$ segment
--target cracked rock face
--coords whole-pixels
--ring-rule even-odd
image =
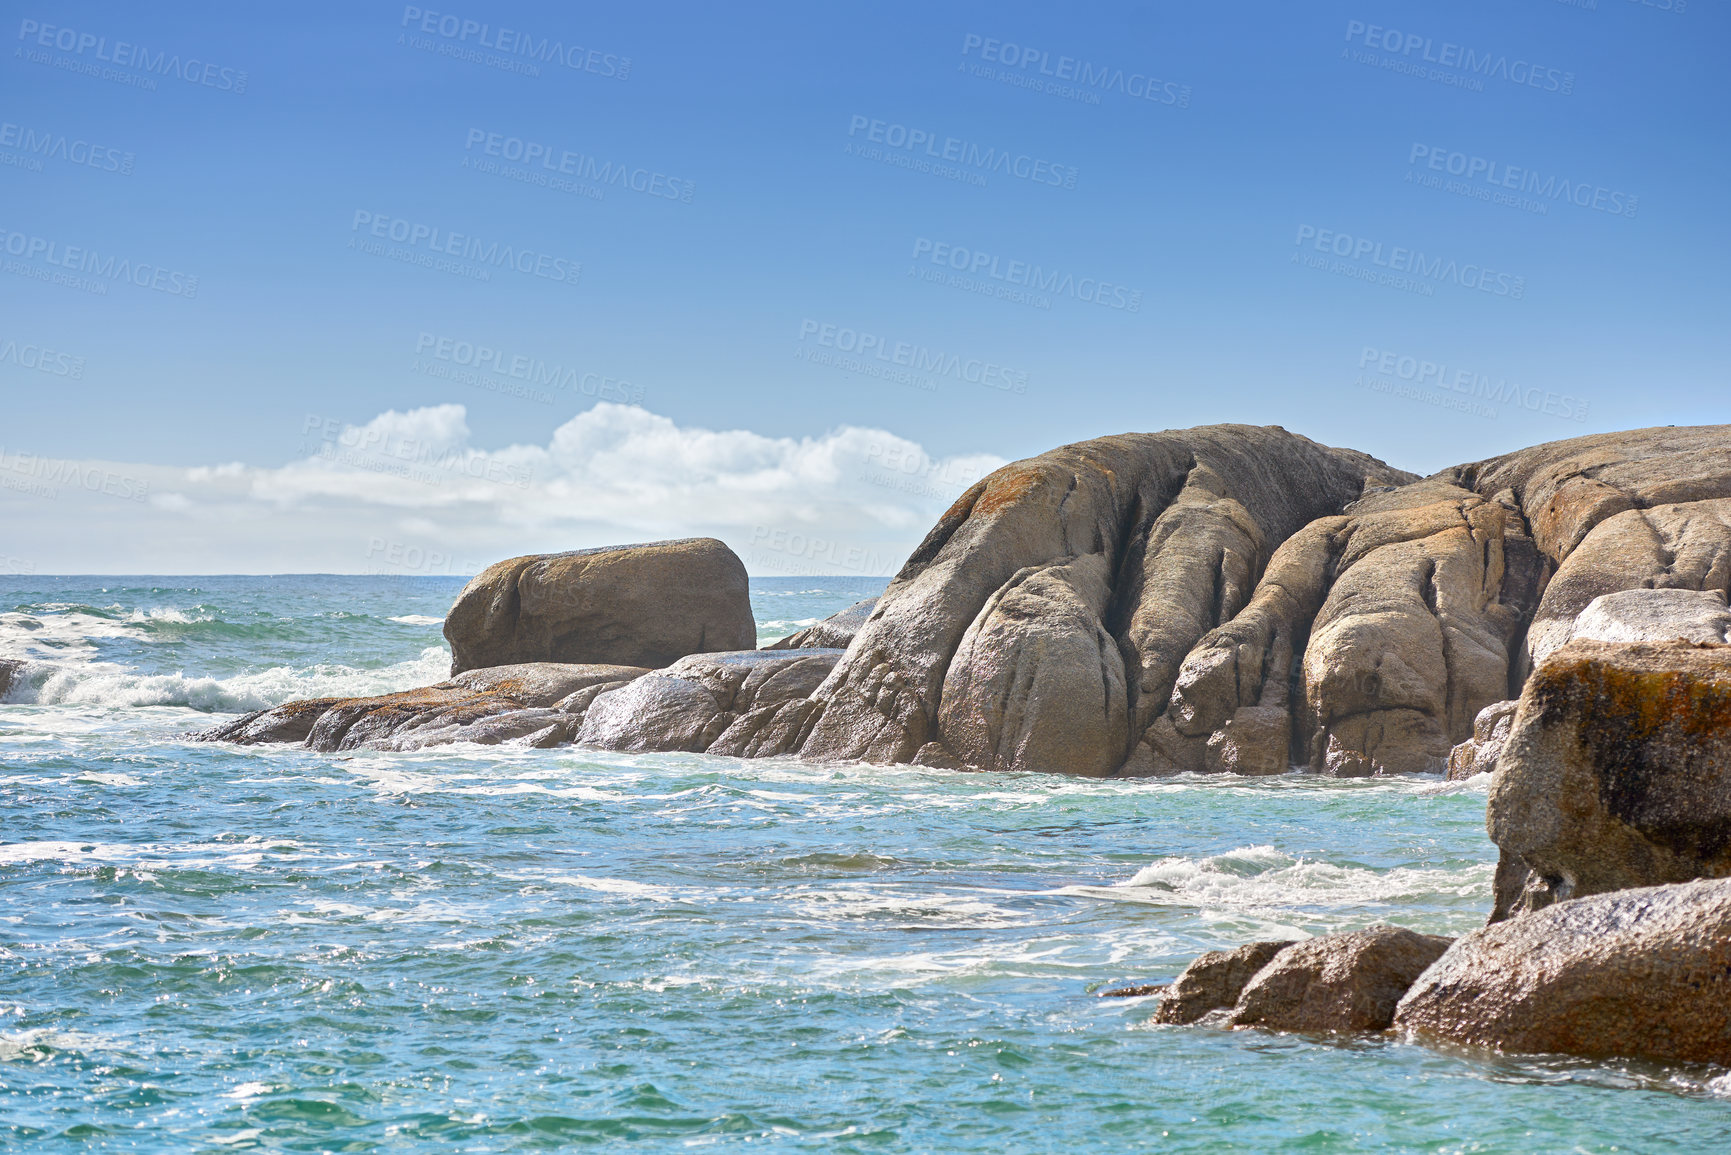
[[[1139,772],[1151,772],[1143,735],[1163,713],[1186,656],[1202,635],[1233,618],[1249,602],[1275,547],[1318,517],[1336,514],[1367,489],[1412,479],[1361,453],[1328,448],[1274,427],[1217,426],[1172,433],[1121,435],[1072,445],[1003,468],[976,485],[947,512],[892,582],[836,669],[814,695],[817,716],[799,750],[808,757],[947,764],[1094,774],[1115,772],[1128,756]],[[1195,745],[1199,761],[1206,753],[1206,736]]]
[[[1599,1058],[1627,1057],[1669,1061],[1731,1063],[1731,880],[1718,879],[1630,890],[1574,899],[1466,934],[1418,979],[1399,1004],[1393,1026],[1421,1039],[1490,1047],[1517,1053],[1559,1053]]]
[[[468,582],[445,619],[444,632],[453,652],[452,673],[529,662],[613,664],[659,668],[689,654],[746,649],[757,644],[745,566],[727,545],[713,538],[695,538],[515,558],[494,564]]]

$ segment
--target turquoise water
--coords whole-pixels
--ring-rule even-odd
[[[182,736],[219,716],[310,693],[375,692],[439,679],[447,663],[438,626],[456,579],[326,578],[0,579],[0,653],[33,663],[0,711],[0,1148],[78,1151],[523,1151],[611,1144],[656,1151],[745,1145],[832,1151],[1724,1151],[1731,1148],[1731,1083],[1720,1071],[1442,1053],[1384,1038],[1334,1040],[1149,1025],[1152,1001],[1094,998],[1100,988],[1167,979],[1201,949],[1387,921],[1454,934],[1482,922],[1492,876],[1480,785],[1444,787],[1433,779],[1083,782],[1035,776],[493,747],[343,756],[188,744]],[[753,601],[766,639],[876,591],[881,581],[759,579]]]

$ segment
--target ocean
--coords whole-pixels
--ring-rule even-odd
[[[1096,997],[1111,986],[1167,981],[1202,950],[1388,922],[1448,935],[1475,929],[1489,909],[1494,850],[1484,831],[1485,781],[1179,778],[1120,781],[709,757],[465,746],[391,755],[194,744],[186,736],[233,714],[304,696],[387,692],[441,680],[450,661],[438,625],[463,579],[371,576],[88,578],[0,577],[0,655],[30,662],[0,708],[0,1148],[63,1151],[528,1151],[613,1145],[647,1151],[729,1148],[879,1152],[1211,1151],[1720,1152],[1731,1149],[1731,1077],[1716,1069],[1438,1051],[1381,1036],[1330,1039],[1151,1025],[1153,1000]],[[766,641],[882,589],[882,579],[754,578],[753,605]]]

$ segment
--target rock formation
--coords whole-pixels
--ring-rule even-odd
[[[512,739],[534,747],[570,743],[583,722],[586,709],[600,692],[621,687],[649,671],[638,666],[530,663],[471,671],[430,687],[382,696],[302,700],[249,714],[199,735],[202,739],[243,744],[294,743],[322,751],[369,749],[405,750],[455,742],[494,744]]]
[[[1484,928],[1458,940],[1413,986],[1399,1004],[1393,1026],[1419,1039],[1492,1047],[1503,1051],[1731,1064],[1731,878],[1628,890],[1575,899]]]
[[[1488,831],[1501,850],[1493,921],[1560,900],[1633,887],[1731,874],[1731,645],[1680,641],[1623,643],[1574,640],[1550,655],[1529,680],[1493,779],[1487,811]]]
[[[846,649],[808,694],[788,697],[791,673],[762,701],[738,660],[691,664],[630,690],[597,690],[580,740],[619,749],[676,749],[1099,775],[1188,772],[1279,773],[1295,765],[1334,775],[1443,771],[1453,757],[1460,773],[1491,766],[1530,666],[1570,639],[1638,629],[1631,593],[1668,598],[1639,612],[1724,634],[1723,594],[1731,584],[1731,426],[1647,429],[1550,443],[1418,479],[1357,451],[1329,448],[1274,427],[1225,426],[1097,438],[1006,466],[975,485],[940,519],[875,604],[861,603],[771,647],[778,653],[810,652],[797,679],[819,668],[818,650]],[[743,566],[719,541],[693,540],[514,559],[489,568],[465,589],[445,622],[456,672],[533,661],[666,667],[687,655],[746,650],[753,638]]]
[[[1162,714],[1185,655],[1206,632],[1230,620],[1246,605],[1276,546],[1318,517],[1336,514],[1366,490],[1412,479],[1361,453],[1325,447],[1277,428],[1215,426],[1174,433],[1121,435],[1071,445],[1000,469],[963,494],[910,557],[815,698],[820,711],[800,751],[809,757],[950,763],[997,768],[1111,774],[1128,758],[1140,770],[1150,759],[1136,753],[1150,724]]]
[[[22,670],[24,663],[18,660],[6,659],[0,659],[0,700],[4,698],[9,691],[17,673]]]
[[[707,537],[513,558],[493,565],[468,582],[445,619],[444,634],[453,649],[452,675],[475,669],[533,662],[628,665],[659,668],[689,654],[745,649],[757,644],[744,563],[722,542]]]

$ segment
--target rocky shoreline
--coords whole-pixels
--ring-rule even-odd
[[[743,564],[718,540],[693,539],[517,558],[491,566],[463,589],[444,624],[454,657],[450,681],[397,695],[293,702],[215,727],[205,740],[299,744],[315,750],[412,749],[454,741],[837,760],[1126,777],[1181,773],[1492,774],[1486,827],[1501,852],[1489,925],[1454,942],[1385,925],[1293,943],[1260,943],[1203,956],[1173,982],[1108,993],[1160,996],[1156,1022],[1303,1031],[1398,1031],[1414,1038],[1502,1048],[1731,1064],[1731,460],[1731,426],[1644,429],[1551,443],[1418,478],[1358,451],[1329,448],[1279,429],[1236,425],[1097,438],[1007,466],[976,484],[939,520],[880,597],[758,650]]]

